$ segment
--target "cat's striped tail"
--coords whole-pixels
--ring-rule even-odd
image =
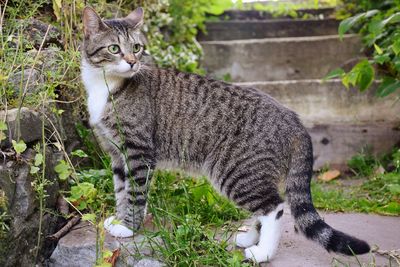
[[[291,160],[291,164],[286,183],[286,192],[292,215],[294,218],[297,229],[304,233],[306,237],[317,242],[323,246],[326,250],[349,255],[366,253],[370,251],[370,247],[366,242],[334,229],[322,220],[313,205],[310,190],[310,182],[312,175],[313,156],[311,138],[307,133],[297,135],[297,140],[293,141],[294,149]]]

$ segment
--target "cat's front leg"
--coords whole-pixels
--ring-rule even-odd
[[[114,153],[110,153],[112,162],[113,180],[115,197],[116,201],[116,216],[112,216],[106,219],[104,223],[105,229],[112,235],[116,237],[131,237],[134,233],[129,224],[124,223],[124,219],[126,215],[129,203],[128,202],[126,183],[128,170],[123,155],[114,151]]]
[[[148,193],[153,172],[156,164],[154,158],[149,154],[136,150],[131,151],[127,150],[129,154],[127,160],[128,172],[128,176],[125,182],[128,203],[127,212],[123,220],[125,224],[130,225],[135,230],[139,229],[142,223],[146,213]]]

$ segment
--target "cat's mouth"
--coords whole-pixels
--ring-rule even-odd
[[[132,77],[140,71],[141,66],[140,62],[135,63],[137,64],[132,65],[132,66],[126,63],[123,63],[118,66],[117,67],[115,70],[117,75],[121,76],[125,78],[129,78]]]

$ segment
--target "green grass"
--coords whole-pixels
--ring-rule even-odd
[[[228,251],[228,240],[238,227],[231,223],[246,218],[249,214],[234,206],[231,202],[219,195],[204,178],[195,179],[178,172],[164,172],[159,171],[156,174],[149,200],[149,211],[153,216],[153,222],[157,230],[153,232],[144,231],[150,242],[159,252],[163,262],[170,266],[250,266],[246,263],[240,263],[244,259],[241,251]],[[162,243],[158,242],[161,238]]]
[[[330,211],[351,211],[373,213],[396,216],[400,215],[400,150],[396,149],[390,154],[385,156],[380,159],[372,156],[368,153],[361,153],[354,156],[349,162],[349,166],[356,175],[357,179],[362,179],[360,183],[356,183],[356,185],[347,185],[346,181],[342,180],[333,181],[328,183],[317,181],[312,181],[311,187],[314,204],[317,208]],[[390,170],[380,174],[374,172],[379,168],[382,170]]]

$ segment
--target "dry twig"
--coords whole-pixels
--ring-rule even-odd
[[[67,223],[67,224],[54,234],[47,236],[48,239],[53,240],[58,240],[70,231],[70,229],[80,221],[81,217],[76,215],[75,214]]]

